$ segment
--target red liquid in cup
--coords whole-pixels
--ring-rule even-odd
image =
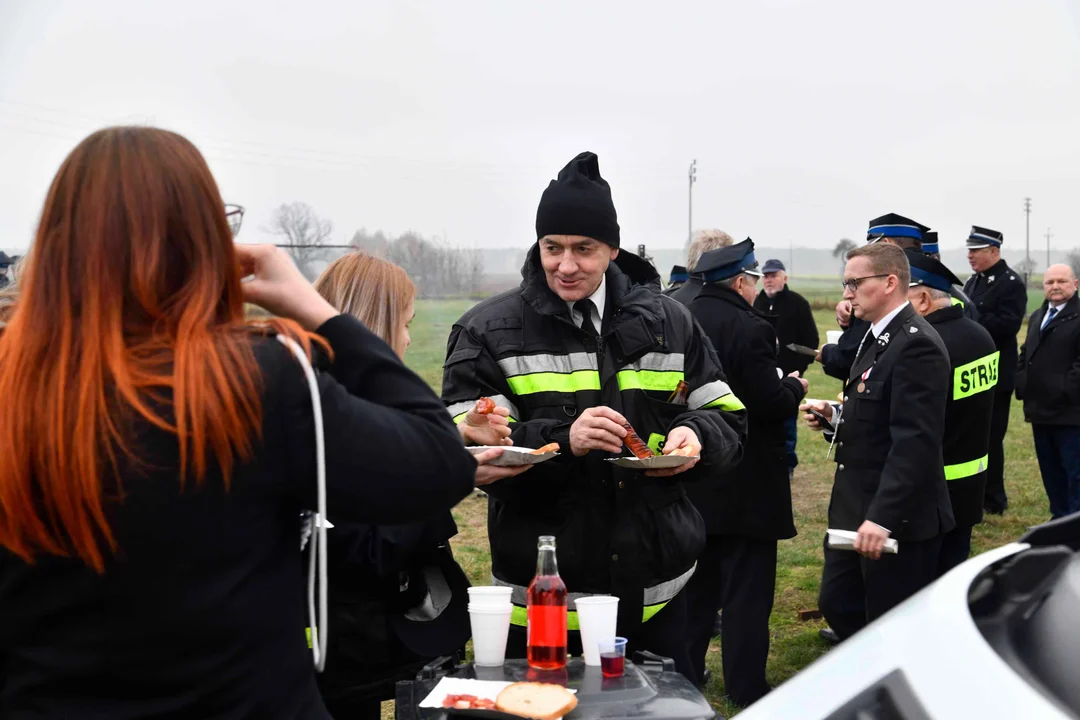
[[[602,676],[610,678],[620,677],[624,675],[624,655],[612,653],[610,654],[600,654]]]

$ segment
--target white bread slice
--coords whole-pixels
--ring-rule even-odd
[[[554,684],[530,682],[518,682],[507,687],[499,693],[496,699],[496,708],[500,711],[537,720],[555,720],[574,710],[577,705],[577,697],[565,688]]]

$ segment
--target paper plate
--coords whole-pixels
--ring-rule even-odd
[[[699,456],[661,455],[643,459],[629,456],[606,459],[619,467],[637,470],[664,469],[677,467],[698,459]]]
[[[539,454],[533,454],[531,449],[512,446],[467,446],[468,451],[474,455],[477,455],[491,449],[501,449],[505,452],[488,465],[503,467],[513,467],[536,464],[543,462],[559,455],[556,451]]]

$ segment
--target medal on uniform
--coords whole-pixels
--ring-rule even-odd
[[[860,393],[864,393],[866,389],[865,383],[864,382],[860,382],[857,387],[857,391]]]

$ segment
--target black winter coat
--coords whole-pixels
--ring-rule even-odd
[[[999,354],[990,335],[981,325],[965,317],[961,306],[955,305],[928,314],[925,318],[938,333],[947,349],[951,370],[944,425],[943,456],[947,484],[957,527],[970,527],[982,521],[993,402],[998,376]]]
[[[907,304],[876,339],[869,337],[862,355],[856,362],[844,387],[843,413],[837,433],[835,452],[837,467],[829,509],[829,528],[855,531],[866,519],[888,529],[899,542],[925,540],[951,530],[955,524],[944,476],[942,451],[945,409],[951,371],[946,350],[936,331]]]
[[[1044,329],[1039,329],[1048,310],[1046,302],[1033,313],[1029,321],[1027,339],[1020,353],[1016,387],[1017,398],[1023,401],[1025,418],[1028,422],[1036,424],[1080,426],[1080,296],[1074,295],[1050,321]]]
[[[964,290],[979,311],[978,322],[987,329],[994,341],[1000,355],[998,391],[1011,390],[1015,387],[1015,377],[1017,365],[1017,335],[1023,323],[1027,305],[1027,293],[1022,275],[1011,269],[1003,259],[985,272],[973,274],[965,283]]]
[[[812,348],[818,348],[819,334],[809,302],[801,295],[791,290],[786,286],[771,299],[764,290],[759,293],[753,305],[754,309],[768,316],[774,327],[779,347],[778,354],[779,366],[785,375],[797,370],[803,375],[813,362],[813,358],[787,349],[787,345],[793,343]]]
[[[620,253],[606,273],[608,297],[599,346],[571,321],[566,304],[548,287],[535,244],[526,259],[521,287],[478,304],[452,327],[444,370],[443,397],[454,417],[463,416],[479,397],[488,396],[511,410],[514,445],[533,448],[559,442],[561,455],[518,476],[483,487],[490,496],[488,526],[495,580],[515,587],[514,603],[523,605],[525,589],[535,573],[538,535],[555,535],[560,573],[571,593],[618,594],[620,633],[630,632],[642,622],[643,606],[666,601],[686,583],[705,542],[704,524],[684,491],[684,484],[704,480],[730,468],[739,459],[745,415],[742,406],[725,381],[717,356],[686,308],[659,292],[659,279],[651,265],[628,253]],[[672,478],[654,478],[605,462],[609,455],[595,450],[575,458],[569,446],[569,429],[580,412],[603,404],[624,414],[643,440],[657,450],[670,430],[682,424],[691,427],[703,444],[702,460],[693,470]],[[690,386],[689,408],[665,402],[681,378]]]
[[[0,652],[6,675],[0,699],[0,716],[7,718],[326,718],[306,640],[306,560],[300,549],[300,511],[315,506],[315,458],[312,402],[304,373],[287,348],[272,338],[252,337],[253,349],[262,377],[262,435],[255,443],[254,460],[234,467],[229,488],[213,466],[200,486],[190,481],[181,490],[177,438],[145,422],[136,422],[138,467],[121,467],[124,501],[104,505],[119,548],[100,576],[76,559],[42,556],[31,566],[5,552],[0,559]],[[384,343],[352,318],[341,314],[318,329],[334,349],[334,364],[318,376],[325,430],[328,506],[332,519],[377,523],[412,522],[446,511],[471,491],[476,467],[438,398]]]
[[[784,420],[795,415],[804,393],[801,383],[795,378],[779,377],[777,370],[776,334],[770,322],[734,291],[714,284],[707,284],[694,301],[691,310],[715,348],[733,391],[747,407],[748,430],[742,459],[734,469],[688,487],[688,493],[704,519],[708,534],[732,535],[765,539],[783,539],[795,536],[786,450]]]

